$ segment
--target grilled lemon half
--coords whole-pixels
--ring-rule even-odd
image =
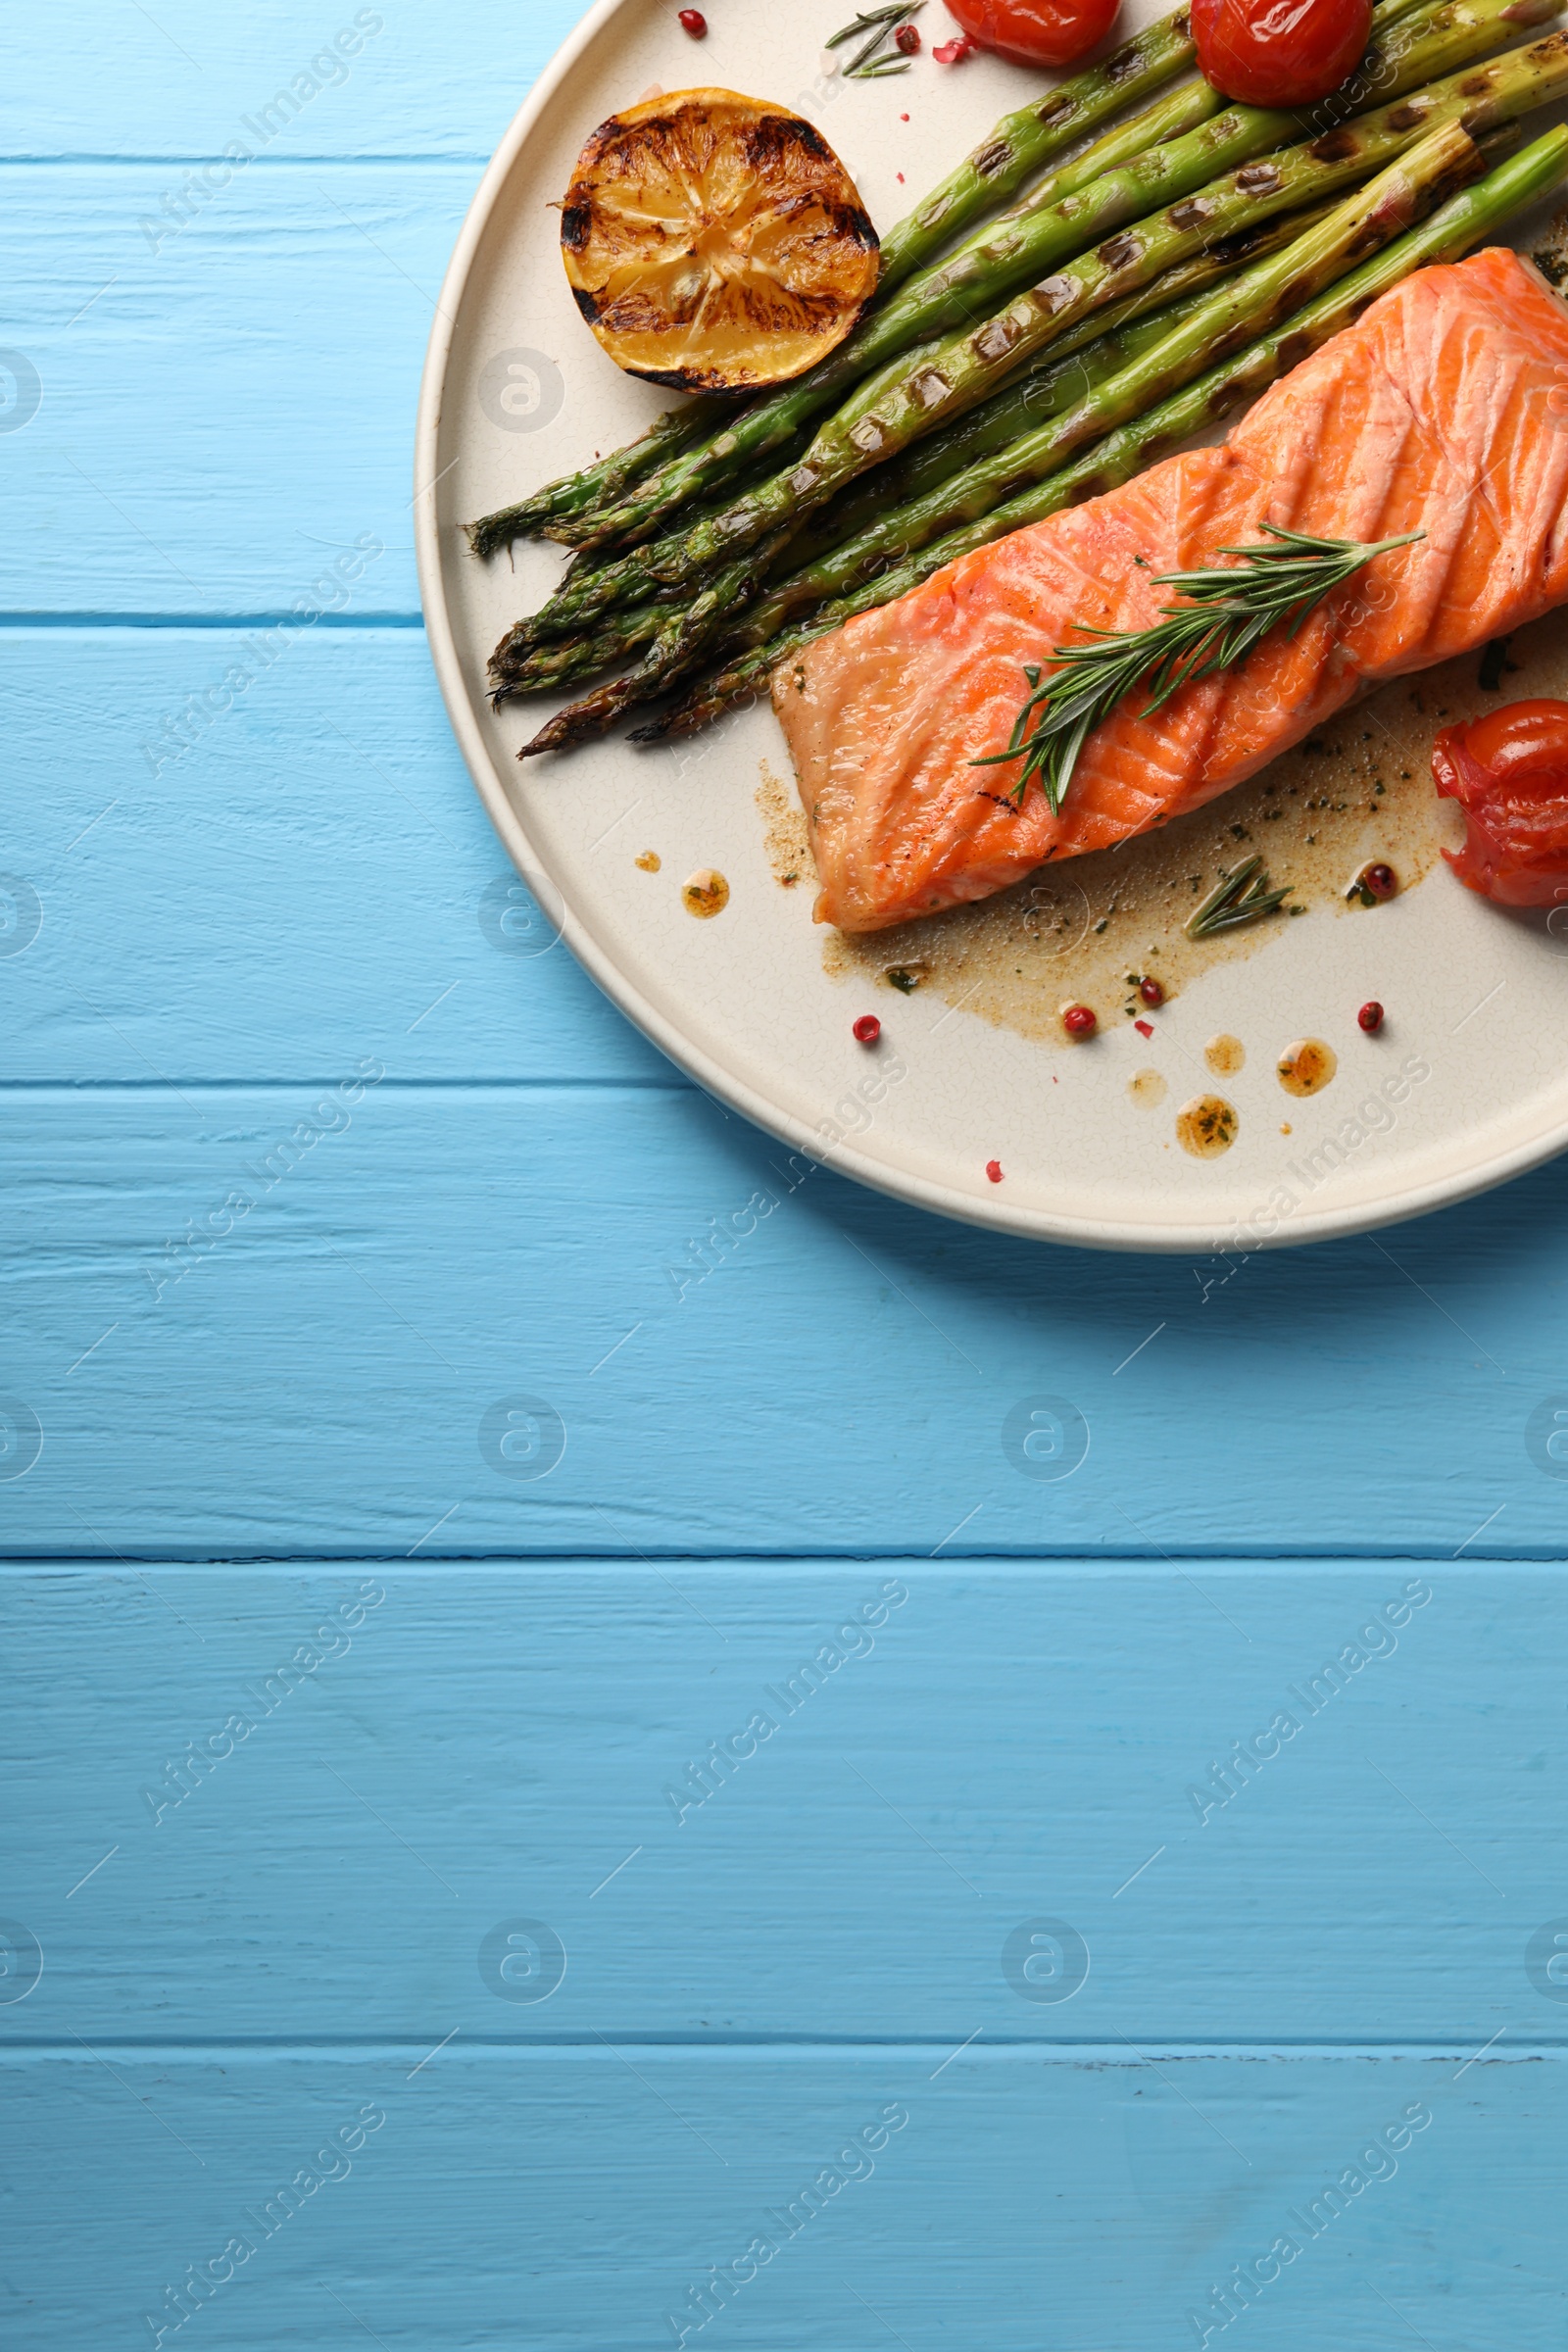
[[[647,99],[600,125],[579,158],[562,214],[565,270],[580,310],[602,346],[624,370],[655,382],[690,391],[745,392],[787,381],[815,364],[848,337],[877,281],[880,242],[847,171],[813,125],[787,109],[718,88],[698,88]]]

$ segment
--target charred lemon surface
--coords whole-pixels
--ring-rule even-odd
[[[790,380],[836,348],[849,335],[877,280],[880,244],[851,177],[814,126],[789,110],[717,88],[699,88],[649,99],[601,124],[580,156],[563,212],[563,246],[566,271],[580,310],[603,347],[627,372],[682,390],[743,392]]]

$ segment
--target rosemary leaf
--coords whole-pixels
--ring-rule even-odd
[[[1218,886],[1195,912],[1190,921],[1189,929],[1205,923],[1236,897],[1258,872],[1262,865],[1261,855],[1255,856],[1223,875]]]
[[[882,48],[892,28],[891,23],[878,27],[865,45],[852,60],[845,70],[845,78],[855,78],[863,77],[867,65]]]
[[[874,27],[884,29],[894,24],[904,12],[899,4],[859,14],[846,26],[829,38],[825,45],[831,51]]]

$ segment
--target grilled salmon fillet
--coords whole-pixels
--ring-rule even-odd
[[[1496,249],[1416,273],[1273,388],[1223,445],[1167,460],[1124,487],[965,557],[897,603],[858,617],[780,666],[772,692],[793,756],[822,885],[815,916],[850,932],[869,932],[1002,891],[1047,861],[1103,849],[1193,810],[1247,778],[1374,683],[1439,663],[1518,628],[1568,598],[1568,309],[1513,251]],[[1117,631],[1152,626],[1173,594],[1154,575],[1213,565],[1224,547],[1259,542],[1265,521],[1329,538],[1373,542],[1419,529],[1425,540],[1379,561],[1316,612],[1294,640],[1277,631],[1242,667],[1187,689],[1150,720],[1135,698],[1088,741],[1059,816],[1033,785],[1020,811],[1006,800],[1019,769],[974,766],[977,757],[1005,750],[1027,691],[1023,670],[1085,628]]]

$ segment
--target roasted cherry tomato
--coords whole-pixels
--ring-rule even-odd
[[[1108,33],[1118,14],[1119,0],[948,0],[949,9],[963,28],[978,44],[1017,63],[1057,68],[1072,64],[1092,49]]]
[[[1329,94],[1351,74],[1369,46],[1373,0],[1191,0],[1190,17],[1200,67],[1207,81],[1232,100],[1267,109],[1304,106]]]
[[[1515,704],[1480,719],[1444,730],[1435,743],[1432,767],[1440,795],[1457,801],[1469,823],[1463,851],[1444,853],[1461,880],[1471,889],[1505,906],[1568,906],[1568,703],[1537,699]]]

